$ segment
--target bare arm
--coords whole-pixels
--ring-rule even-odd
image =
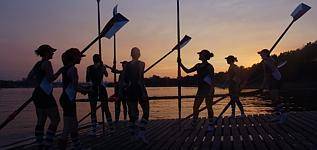
[[[185,67],[182,63],[180,58],[178,58],[177,61],[180,66],[182,69],[183,70],[185,71],[183,72],[190,73],[196,71],[197,71],[197,64],[191,68],[189,69]]]
[[[90,73],[90,69],[91,68],[87,67],[86,72],[86,82],[90,82],[91,80]]]
[[[143,62],[139,65],[141,65],[140,68],[141,66],[140,72],[141,78],[144,79],[144,75],[145,63]]]
[[[189,68],[187,68],[181,63],[180,62],[180,67],[185,71],[183,72],[190,73],[197,71],[197,65],[193,66],[194,67],[187,69]]]

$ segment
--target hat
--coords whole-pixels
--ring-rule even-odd
[[[85,55],[81,54],[81,52],[76,48],[71,48],[67,50],[62,54],[62,60],[64,65],[66,65],[74,61],[76,57],[76,56],[85,57]]]
[[[267,49],[264,49],[258,52],[256,53],[261,54],[269,54],[271,52]]]
[[[127,64],[129,62],[125,61],[123,61],[119,63],[123,64]]]
[[[205,56],[206,57],[208,58],[206,59],[209,59],[215,55],[213,53],[208,51],[209,50],[203,49],[205,50],[201,50],[200,52],[197,52],[197,54],[201,54]]]
[[[87,55],[83,55],[79,50],[80,49],[74,48],[70,48],[70,49],[66,51],[69,55],[71,55],[76,56],[76,55],[81,57],[85,57]]]
[[[57,50],[55,49],[50,46],[46,44],[43,45],[39,46],[35,51],[36,54],[38,55],[42,55],[47,52],[54,52]]]
[[[224,58],[228,60],[234,60],[232,61],[238,62],[237,57],[232,56],[234,55],[230,55],[227,57]]]

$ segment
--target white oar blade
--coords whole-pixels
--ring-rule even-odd
[[[180,48],[183,48],[191,39],[192,38],[187,35],[185,35],[180,42],[179,45],[177,44],[173,49],[173,50],[178,49],[178,47],[180,44]]]
[[[303,3],[301,3],[301,4],[297,6],[295,10],[291,13],[291,17],[292,16],[294,20],[297,20],[302,16],[309,10],[311,9],[311,7]]]
[[[101,33],[103,36],[109,39],[112,38],[113,35],[122,28],[125,24],[129,22],[129,20],[121,14],[120,13],[116,13],[113,17],[105,26]]]

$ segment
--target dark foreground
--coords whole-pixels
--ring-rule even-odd
[[[126,127],[126,123],[120,123],[115,131],[111,133],[108,129],[104,135],[102,135],[102,126],[98,130],[98,135],[95,137],[88,136],[90,127],[84,127],[80,130],[81,140],[84,146],[90,149],[125,149],[129,150],[152,149],[215,149],[238,150],[242,149],[249,150],[284,149],[286,150],[317,149],[317,111],[304,111],[302,112],[291,112],[286,123],[282,124],[268,122],[274,115],[255,115],[242,118],[232,118],[226,117],[219,119],[215,128],[214,132],[210,133],[206,132],[207,123],[207,119],[201,119],[194,129],[190,129],[190,119],[184,120],[180,122],[176,119],[172,119],[154,120],[149,123],[146,135],[150,143],[147,145],[139,141],[132,139]],[[17,144],[14,145],[13,149],[36,149],[34,144],[31,140],[29,143]]]

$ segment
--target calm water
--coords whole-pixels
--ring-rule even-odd
[[[24,109],[15,119],[4,128],[0,132],[0,146],[6,144],[7,144],[22,138],[33,136],[34,128],[36,120],[33,103],[32,103]],[[33,89],[21,88],[17,89],[0,89],[0,122],[4,121],[10,113],[11,113],[31,96]],[[178,118],[178,109],[177,100],[159,100],[157,101],[150,101],[150,119],[159,119]],[[271,108],[266,105],[270,102],[263,101],[253,97],[242,98],[242,102],[244,105],[246,114],[255,114],[266,113],[272,110]],[[148,88],[148,94],[151,96],[172,96],[177,94],[177,88],[173,87],[157,87],[153,88]],[[188,115],[192,113],[193,99],[183,99],[182,104],[182,117],[186,117]],[[90,109],[88,103],[77,103],[77,110],[78,118],[80,118],[88,113]],[[225,99],[217,104],[213,106],[214,111],[217,116],[226,104],[227,104],[229,99]],[[182,95],[194,95],[196,92],[196,88],[189,87],[182,88]],[[54,89],[54,95],[57,101],[61,93],[61,89],[57,88],[58,89]],[[109,103],[109,106],[114,118],[114,103]],[[227,93],[227,90],[220,89],[216,89],[217,94],[223,93]],[[113,88],[108,88],[108,93],[110,96],[113,92]],[[207,114],[204,110],[200,115],[201,116],[206,118]],[[87,98],[85,96],[78,94],[78,98]],[[231,113],[228,109],[225,115],[230,115]],[[60,130],[62,127],[62,121],[59,126]],[[101,117],[100,113],[99,113],[98,119]],[[201,107],[205,106],[204,102]],[[60,110],[60,114],[62,114],[61,109]],[[89,121],[89,117],[86,121]]]

